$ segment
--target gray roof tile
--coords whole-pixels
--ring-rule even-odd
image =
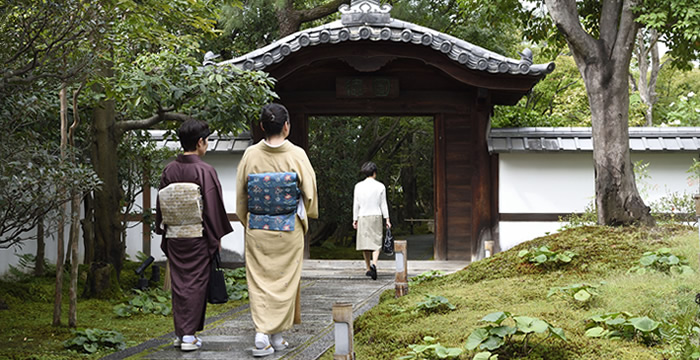
[[[524,152],[570,152],[593,151],[593,145],[591,128],[532,127],[530,128],[515,128],[491,129],[488,141],[489,151],[493,153]],[[629,129],[629,142],[631,151],[652,151],[656,152],[671,151],[688,151],[696,152],[700,150],[700,127],[679,127],[673,128],[643,127],[634,127]]]

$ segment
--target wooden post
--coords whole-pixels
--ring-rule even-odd
[[[494,241],[492,240],[486,240],[484,243],[484,258],[487,258],[493,255]]]
[[[407,263],[407,240],[396,240],[395,243],[396,274],[395,282],[396,298],[406,295],[408,292]]]
[[[353,315],[352,304],[348,303],[334,303],[332,309],[332,315],[335,327],[335,351],[333,359],[336,360],[354,360],[355,358],[353,343]]]

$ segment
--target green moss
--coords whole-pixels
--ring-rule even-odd
[[[108,354],[105,350],[88,356],[64,350],[62,342],[73,337],[67,325],[68,319],[68,279],[64,278],[61,326],[56,327],[52,326],[55,277],[34,277],[24,282],[0,282],[0,292],[9,306],[9,310],[0,310],[0,333],[3,339],[0,349],[0,359],[97,359]],[[129,295],[128,291],[119,291],[112,299],[78,299],[77,318],[79,328],[95,328],[120,331],[126,338],[128,346],[135,346],[149,339],[173,332],[173,316],[149,315],[140,315],[127,318],[118,318],[113,312],[113,306],[126,300]],[[225,304],[207,306],[207,317],[214,317],[244,304],[248,301],[230,301]],[[126,273],[138,267],[138,263],[127,262],[121,276],[122,286],[128,289],[135,285],[136,275],[132,277]],[[134,282],[127,285],[133,278]]]
[[[482,325],[479,320],[490,312],[503,311],[540,318],[564,330],[569,341],[532,339],[532,351],[524,359],[625,359],[659,359],[666,345],[649,347],[633,342],[589,338],[585,336],[584,320],[595,314],[616,311],[627,311],[640,316],[645,315],[658,320],[671,319],[688,313],[700,284],[699,276],[671,277],[659,273],[640,277],[625,274],[645,251],[667,246],[675,253],[686,256],[694,269],[698,268],[698,243],[696,229],[680,226],[666,226],[654,228],[614,228],[593,226],[574,229],[532,240],[489,258],[472,264],[457,273],[412,286],[408,295],[396,300],[390,292],[381,295],[380,303],[355,321],[355,350],[359,359],[393,359],[408,354],[408,345],[420,343],[424,336],[437,337],[442,345],[450,347],[463,346],[470,332]],[[546,297],[549,287],[584,282],[598,283],[607,282],[599,289],[602,298],[589,309],[582,309],[559,297]],[[553,251],[571,250],[579,254],[571,263],[550,270],[525,263],[517,255],[519,250],[546,245]],[[445,314],[428,314],[412,312],[412,308],[428,293],[445,296],[458,309]],[[471,359],[473,354],[465,353],[459,359]],[[503,354],[498,359],[509,359],[508,355]]]

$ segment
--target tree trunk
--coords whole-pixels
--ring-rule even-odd
[[[629,111],[629,67],[638,28],[633,10],[638,4],[638,0],[606,0],[602,2],[600,21],[600,36],[597,40],[584,30],[580,22],[576,1],[570,0],[544,0],[547,8],[557,27],[565,37],[585,83],[591,111],[593,139],[596,201],[599,224],[618,226],[636,224],[651,225],[655,222],[648,207],[643,202],[636,187],[629,150],[629,135],[628,131]]]
[[[125,248],[121,238],[123,228],[120,217],[121,211],[121,188],[118,178],[117,151],[122,132],[116,125],[115,105],[113,100],[103,100],[93,109],[92,122],[92,162],[96,173],[103,182],[101,188],[95,191],[94,204],[94,259],[88,275],[88,281],[94,286],[86,287],[85,292],[86,297],[105,297],[107,292],[115,286],[118,286],[119,275],[122,268]],[[110,263],[116,272],[116,278],[117,284],[110,284],[111,277],[98,277],[97,270],[102,271]],[[108,77],[112,76],[110,64],[104,64],[102,74]],[[93,91],[100,93],[104,91],[97,85]]]
[[[588,65],[584,77],[592,115],[593,149],[595,176],[596,202],[598,214],[598,223],[615,226],[635,224],[654,225],[654,220],[650,213],[650,208],[644,204],[636,187],[632,163],[630,158],[628,125],[629,101],[628,85],[625,66],[625,74],[616,74],[614,64],[602,60],[601,64]]]
[[[89,264],[95,260],[95,247],[94,218],[94,210],[93,197],[90,192],[83,197],[84,211],[84,217],[81,222],[82,224],[84,248],[84,257],[83,264]]]
[[[61,311],[63,286],[64,248],[65,204],[58,207],[60,212],[59,217],[57,233],[57,255],[55,285],[54,308],[53,317],[53,326],[61,326]],[[61,89],[59,94],[60,100],[60,134],[61,144],[60,146],[62,161],[65,161],[65,151],[67,144],[67,102],[66,85],[64,84]],[[62,192],[63,188],[56,191]]]
[[[80,221],[79,217],[80,213],[80,197],[74,190],[71,205],[71,224],[70,231],[71,255],[71,272],[69,294],[69,326],[75,328],[77,325],[77,301],[78,279],[78,270],[79,266],[78,253],[79,248],[78,244],[79,226]]]
[[[42,216],[37,223],[37,250],[35,262],[35,267],[34,272],[35,276],[43,276],[45,272],[45,250],[44,227],[44,219]]]

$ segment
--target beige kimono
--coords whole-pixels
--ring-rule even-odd
[[[265,141],[261,141],[246,150],[238,167],[236,189],[237,196],[236,213],[245,228],[245,261],[251,313],[257,332],[273,334],[290,329],[294,323],[300,323],[300,284],[304,247],[304,235],[308,229],[308,218],[318,218],[318,204],[315,173],[304,150],[288,141],[276,147],[270,146]],[[269,172],[294,172],[298,174],[299,187],[302,195],[300,200],[303,204],[297,213],[294,231],[274,231],[248,228],[248,197],[247,180],[249,174],[259,174]]]

